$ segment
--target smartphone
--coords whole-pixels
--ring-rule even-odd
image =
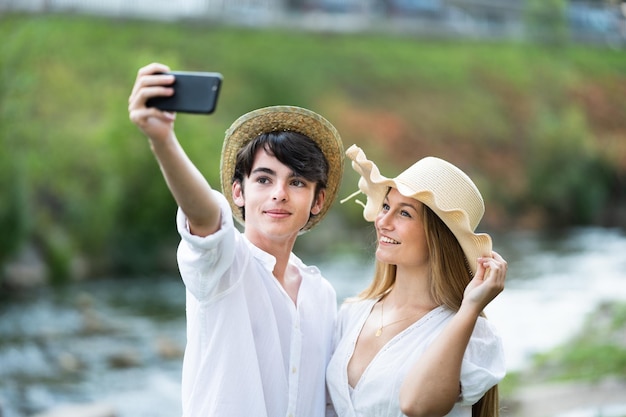
[[[221,73],[213,72],[196,72],[174,71],[167,73],[175,76],[175,80],[172,86],[174,89],[174,95],[166,97],[154,97],[148,100],[146,104],[149,107],[155,107],[161,110],[184,113],[207,114],[212,114],[215,110],[223,78]]]

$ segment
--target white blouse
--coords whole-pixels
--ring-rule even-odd
[[[455,313],[443,306],[436,308],[390,340],[376,355],[363,373],[355,387],[350,387],[348,381],[347,368],[362,328],[373,307],[378,300],[369,299],[360,301],[344,303],[339,312],[335,338],[336,348],[327,369],[327,385],[335,410],[339,417],[400,417],[399,392],[407,372],[443,329]],[[492,324],[484,318],[479,317],[464,356],[461,371],[462,394],[448,416],[459,417],[471,417],[471,406],[504,377],[505,373],[504,353],[501,340]]]

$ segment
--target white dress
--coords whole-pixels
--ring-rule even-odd
[[[442,306],[436,308],[390,340],[376,355],[366,369],[355,387],[350,387],[348,381],[347,368],[362,328],[377,300],[367,300],[344,303],[339,312],[336,334],[336,348],[327,369],[327,385],[335,410],[339,417],[403,417],[399,404],[399,391],[407,372],[441,331],[453,316],[454,312]],[[461,417],[471,417],[471,406],[479,400],[487,390],[499,382],[505,375],[504,353],[500,337],[491,323],[481,316],[477,322],[463,359],[461,373],[462,394],[448,416]]]

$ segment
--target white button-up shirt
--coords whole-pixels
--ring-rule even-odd
[[[186,287],[187,331],[187,343],[183,365],[182,389],[183,417],[279,417],[283,416],[312,417],[324,416],[326,407],[325,371],[332,350],[332,338],[337,310],[337,301],[335,292],[316,267],[307,267],[292,253],[288,264],[297,268],[302,278],[296,305],[272,274],[276,258],[252,245],[234,226],[229,205],[220,193],[214,192],[219,199],[222,213],[221,229],[206,238],[190,235],[185,216],[179,208],[177,218],[177,227],[182,238],[178,251],[178,261],[181,275]]]
[[[400,388],[408,371],[453,317],[454,312],[442,306],[437,307],[390,340],[375,356],[361,376],[355,387],[348,386],[347,368],[362,328],[374,305],[378,300],[367,299],[362,301],[345,303],[340,310],[338,318],[337,335],[338,344],[327,369],[327,384],[336,411],[339,417],[401,417],[399,398]],[[472,417],[471,406],[481,398],[487,390],[499,382],[505,375],[505,366],[503,346],[500,338],[492,324],[483,317],[479,317],[463,358],[461,370],[461,396],[447,416],[452,417]]]

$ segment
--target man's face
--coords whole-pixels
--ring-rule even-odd
[[[253,239],[264,239],[277,240],[294,239],[308,221],[310,214],[318,214],[322,207],[324,193],[316,199],[315,192],[316,184],[296,175],[292,169],[283,164],[263,149],[257,152],[249,177],[244,178],[243,186],[236,182],[233,186],[233,199],[240,207],[245,206],[245,234],[254,243],[258,245]]]

